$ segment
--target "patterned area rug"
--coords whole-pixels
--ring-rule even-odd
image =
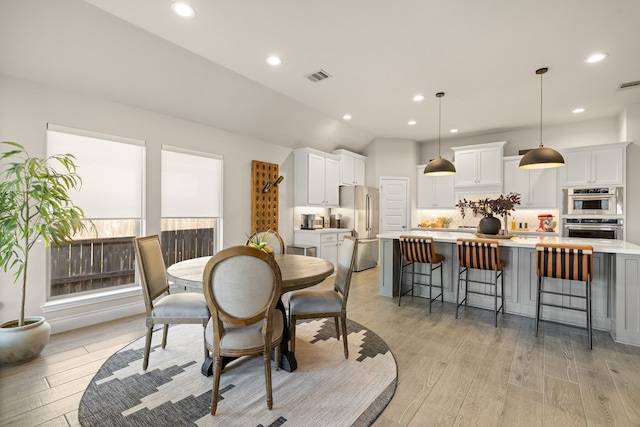
[[[374,333],[358,323],[348,320],[349,359],[345,359],[341,341],[336,340],[333,320],[320,319],[297,323],[296,355],[298,369],[292,373],[272,368],[273,394],[273,410],[267,410],[262,356],[244,357],[231,362],[224,370],[221,377],[219,402],[215,417],[209,414],[211,395],[212,377],[204,377],[200,372],[203,359],[202,329],[201,325],[178,325],[171,327],[166,349],[160,348],[162,329],[154,332],[148,370],[142,371],[144,337],[137,340],[109,358],[94,377],[83,396],[79,408],[79,422],[84,426],[243,426],[370,426],[391,400],[397,384],[397,367],[393,356],[384,341]]]

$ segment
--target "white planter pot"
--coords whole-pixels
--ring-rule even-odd
[[[44,317],[36,316],[24,318],[26,325],[19,327],[10,327],[17,324],[17,320],[6,322],[0,325],[0,365],[14,365],[26,362],[38,356],[47,344],[51,333],[51,326],[46,322]]]

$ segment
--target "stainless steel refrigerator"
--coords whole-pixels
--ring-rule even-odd
[[[356,261],[354,271],[360,271],[377,266],[378,260],[378,252],[379,242],[377,236],[379,228],[379,191],[377,188],[361,186],[341,186],[339,202],[341,207],[330,210],[332,214],[342,214],[341,228],[353,229],[353,236],[357,239],[358,243],[356,255]]]

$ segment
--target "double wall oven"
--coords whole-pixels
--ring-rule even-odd
[[[563,214],[562,235],[567,237],[606,239],[623,239],[624,224],[622,217],[622,189],[618,187],[599,187],[595,188],[580,188],[563,190]]]

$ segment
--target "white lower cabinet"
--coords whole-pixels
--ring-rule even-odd
[[[324,230],[302,230],[294,232],[294,244],[301,245],[309,245],[317,248],[317,256],[333,263],[334,269],[337,268],[338,250],[344,239],[344,236],[353,234],[349,231],[337,231],[337,229],[328,229]]]

